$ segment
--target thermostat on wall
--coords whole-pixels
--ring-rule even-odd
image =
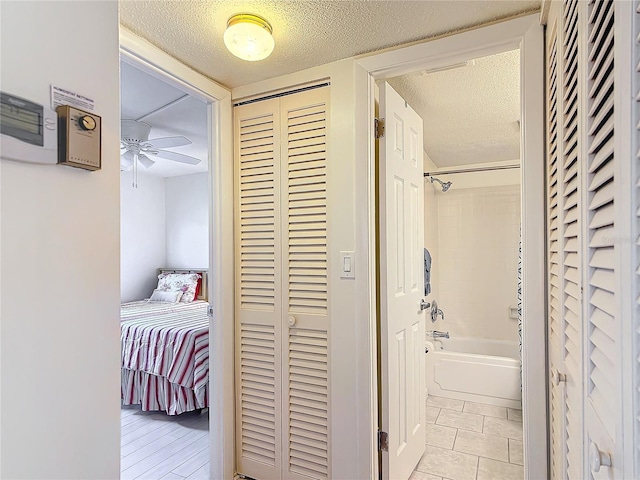
[[[58,115],[58,163],[89,170],[99,170],[101,166],[101,117],[68,105],[62,105],[55,108]]]
[[[0,158],[22,162],[46,164],[55,164],[57,160],[57,117],[55,112],[32,101],[4,92],[0,92],[0,132],[1,136],[0,149]]]

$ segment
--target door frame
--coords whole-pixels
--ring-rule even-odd
[[[355,74],[356,91],[367,92],[367,103],[356,110],[358,121],[367,126],[367,140],[358,145],[357,155],[367,157],[368,195],[368,252],[375,252],[375,148],[372,116],[375,109],[375,81],[410,73],[419,70],[436,68],[520,48],[521,106],[521,135],[522,259],[523,276],[522,309],[524,318],[538,321],[523,321],[523,407],[525,479],[546,478],[548,473],[546,329],[545,260],[545,215],[544,138],[544,35],[539,14],[532,14],[469,30],[456,34],[359,58],[356,63],[366,75]],[[370,296],[370,338],[375,339],[377,318],[375,312],[376,294]],[[377,395],[372,395],[369,407],[373,434],[378,430]],[[369,289],[375,293],[376,258],[369,254]],[[369,368],[371,385],[375,390],[377,382],[377,367],[374,362]],[[379,474],[376,453],[371,458],[375,479]],[[370,356],[375,362],[377,346],[374,340],[370,346]]]
[[[235,473],[234,386],[234,281],[233,210],[228,206],[233,205],[233,159],[231,91],[198,73],[124,27],[120,26],[119,36],[121,60],[207,103],[207,112],[209,135],[208,155],[209,169],[209,302],[213,309],[213,315],[210,319],[209,376],[210,422],[217,428],[210,428],[210,479],[232,479]]]

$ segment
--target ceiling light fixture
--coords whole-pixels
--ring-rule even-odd
[[[251,61],[257,61],[268,57],[274,49],[275,44],[272,34],[272,28],[267,20],[257,15],[251,14],[236,14],[229,18],[224,36],[224,43],[231,53],[244,60]]]

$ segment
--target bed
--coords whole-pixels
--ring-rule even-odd
[[[169,416],[209,407],[209,329],[208,304],[206,300],[207,284],[207,270],[173,270],[161,269],[159,273],[159,286],[150,299],[122,304],[121,309],[121,396],[123,405],[140,404],[143,411],[165,411]],[[200,276],[192,301],[153,301],[163,279],[189,274]]]

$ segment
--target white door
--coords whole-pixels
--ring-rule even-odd
[[[423,139],[423,122],[413,109],[387,84],[383,82],[380,86],[380,116],[385,119],[385,133],[379,144],[380,279],[381,327],[381,430],[388,433],[388,451],[382,451],[382,479],[407,480],[425,451],[425,336],[424,313],[419,307],[424,295]]]

